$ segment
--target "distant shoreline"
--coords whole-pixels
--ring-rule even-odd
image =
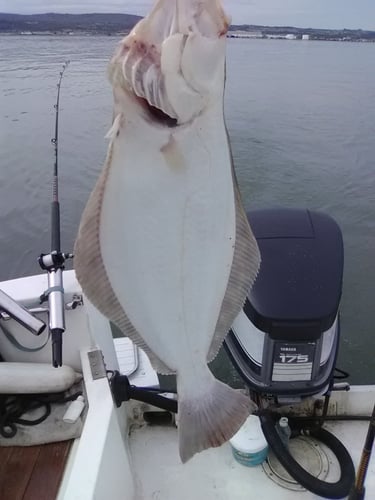
[[[126,14],[57,14],[53,13],[28,15],[0,13],[0,35],[59,36],[65,35],[70,36],[91,36],[95,35],[110,36],[125,36],[142,17]],[[228,34],[228,38],[257,39],[315,40],[326,41],[359,42],[375,42],[375,31],[343,29],[339,30],[331,29],[302,28],[287,26],[231,25]]]
[[[8,32],[0,31],[0,37],[73,37],[98,37],[109,38],[107,37],[120,38],[125,36],[130,32],[108,33],[100,32],[102,33],[87,32],[79,31],[70,33],[58,32],[49,33],[45,31],[39,32]],[[286,38],[286,36],[250,36],[234,34],[229,31],[227,38],[234,40],[247,40],[251,41],[256,40],[278,40],[303,42],[307,41],[312,42],[331,42],[354,43],[375,43],[375,39],[351,39],[329,38],[311,38],[307,39],[297,38]]]

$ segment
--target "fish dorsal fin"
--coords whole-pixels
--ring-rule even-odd
[[[111,167],[113,152],[113,143],[116,139],[117,133],[121,125],[121,115],[117,115],[109,133],[110,143],[105,165],[93,191],[90,196],[82,216],[74,251],[74,260],[76,276],[89,300],[108,318],[128,337],[147,354],[155,370],[162,374],[169,374],[173,373],[148,347],[130,321],[119,302],[111,286],[102,258],[100,244],[100,222],[103,198],[109,172]]]
[[[216,357],[224,340],[232,325],[234,320],[241,310],[245,302],[247,295],[256,279],[259,269],[261,260],[258,245],[249,225],[245,211],[243,207],[236,177],[233,166],[232,171],[235,198],[236,212],[236,239],[233,259],[230,276],[213,338],[207,359],[209,363]]]

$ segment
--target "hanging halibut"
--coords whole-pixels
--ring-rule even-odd
[[[247,397],[215,379],[206,364],[215,357],[257,274],[260,260],[257,244],[251,232],[242,206],[233,168],[223,112],[226,35],[229,22],[218,0],[158,0],[151,13],[124,38],[111,61],[109,70],[114,96],[114,122],[109,134],[110,143],[106,164],[83,213],[75,248],[75,270],[84,292],[97,308],[148,354],[155,369],[160,373],[177,373],[180,455],[183,463],[204,448],[219,446],[237,431],[255,406]]]

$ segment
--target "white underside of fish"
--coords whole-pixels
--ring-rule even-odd
[[[173,371],[189,372],[194,363],[206,361],[225,293],[232,265],[235,242],[235,202],[227,136],[222,118],[213,116],[214,111],[195,119],[194,125],[171,132],[164,129],[153,131],[148,123],[136,116],[123,116],[124,124],[113,146],[113,156],[103,200],[100,236],[102,257],[113,289],[129,319],[154,353]]]
[[[114,89],[115,117],[106,165],[83,214],[75,250],[75,266],[78,278],[89,299],[145,351],[158,372],[176,372],[178,390],[180,449],[181,459],[185,461],[198,451],[221,444],[235,433],[246,418],[252,406],[248,398],[216,380],[208,369],[207,362],[215,356],[236,315],[240,310],[259,267],[259,252],[242,207],[233,169],[223,113],[223,105],[226,19],[217,0],[159,0],[151,15],[140,23],[119,48],[112,62],[111,76]]]

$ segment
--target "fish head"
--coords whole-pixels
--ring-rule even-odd
[[[221,5],[221,0],[157,0],[150,14],[140,21],[126,37],[122,40],[109,64],[109,76],[115,91],[124,91],[140,104],[150,119],[168,126],[187,124],[211,107],[217,105],[222,107],[225,81],[225,63],[226,35],[230,22]]]

